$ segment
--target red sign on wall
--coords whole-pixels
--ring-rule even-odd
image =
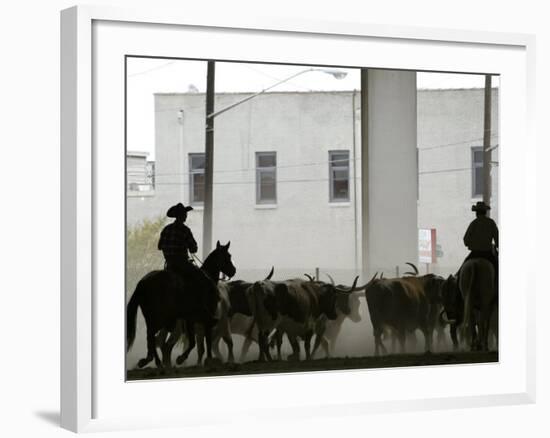
[[[419,262],[424,263],[436,263],[436,229],[419,229],[418,240],[419,258]]]

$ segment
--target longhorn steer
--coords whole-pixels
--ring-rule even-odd
[[[374,334],[375,342],[375,355],[379,355],[380,351],[388,353],[381,339],[384,329],[390,327],[399,341],[401,353],[405,351],[405,344],[406,334],[417,329],[421,330],[425,339],[425,351],[429,352],[432,348],[432,339],[433,333],[439,313],[440,299],[437,290],[433,285],[436,276],[430,274],[418,277],[408,277],[388,279],[376,279],[376,273],[366,286],[365,293]]]
[[[356,323],[361,321],[361,317],[359,312],[360,302],[359,296],[362,295],[361,288],[357,288],[351,293],[339,296],[336,303],[336,310],[337,318],[333,320],[324,317],[323,325],[319,324],[321,329],[316,334],[316,338],[311,355],[313,358],[319,346],[322,346],[326,358],[330,357],[334,351],[337,339],[345,320],[348,319]],[[335,283],[331,276],[327,274],[333,286]],[[342,289],[348,288],[343,285],[339,285],[335,287]]]
[[[277,328],[277,340],[278,354],[280,358],[280,348],[282,341],[282,335],[286,334],[292,347],[293,352],[289,359],[299,360],[300,356],[299,338],[303,339],[306,359],[311,359],[311,339],[314,333],[316,337],[316,348],[326,332],[327,323],[338,319],[338,308],[342,309],[346,314],[350,314],[349,305],[349,295],[355,288],[358,278],[356,277],[352,287],[346,288],[314,280],[306,281],[299,279],[290,280],[282,283],[276,290],[281,318]]]

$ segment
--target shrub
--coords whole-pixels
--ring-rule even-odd
[[[131,227],[127,227],[126,258],[126,292],[128,297],[133,292],[137,283],[144,275],[153,270],[163,269],[164,265],[164,259],[161,252],[157,248],[160,233],[165,224],[165,220],[162,216],[154,220],[146,220],[138,225]]]

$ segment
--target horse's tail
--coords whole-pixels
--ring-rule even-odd
[[[136,332],[136,328],[137,310],[141,300],[142,292],[142,282],[140,281],[137,286],[127,306],[126,324],[127,353],[131,348],[135,339]]]

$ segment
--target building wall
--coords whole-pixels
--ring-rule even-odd
[[[316,268],[327,268],[344,282],[361,263],[360,158],[360,92],[324,92],[284,93],[262,95],[217,117],[215,121],[213,233],[214,241],[232,242],[231,250],[242,277],[256,277],[274,265],[279,274],[300,275]],[[418,223],[419,228],[436,228],[440,256],[430,270],[446,274],[456,270],[466,253],[462,240],[463,233],[474,216],[469,207],[479,199],[471,197],[471,147],[482,145],[483,123],[483,89],[462,90],[419,90],[417,98],[417,120],[419,180]],[[128,198],[128,223],[131,227],[144,219],[163,216],[170,205],[178,202],[189,203],[189,170],[188,153],[204,152],[204,94],[155,94],[156,158],[156,184],[154,196]],[[277,205],[256,205],[255,152],[277,151]],[[329,203],[329,150],[350,150],[350,203]],[[188,223],[200,244],[202,240],[202,209],[197,207],[189,214]],[[222,108],[247,96],[239,93],[216,95],[216,109]],[[493,94],[493,130],[498,133],[498,94]],[[493,167],[493,190],[496,194],[498,167]],[[493,201],[492,217],[498,217],[498,206]],[[402,265],[407,260],[396,260],[395,265]],[[183,108],[183,122],[177,117]],[[492,159],[498,161],[497,148]],[[387,199],[397,204],[399,199]]]
[[[472,196],[471,148],[483,145],[484,89],[458,89],[456,90],[420,90],[418,96],[419,197],[418,210],[420,228],[436,228],[440,254],[435,265],[431,267],[434,271],[445,273],[455,272],[468,252],[463,243],[462,239],[468,225],[475,217],[470,206],[482,198]],[[494,89],[492,95],[492,144],[498,144],[498,90]],[[491,216],[498,222],[498,167],[493,165],[492,172],[493,182],[492,187],[493,191]],[[493,153],[492,161],[498,161],[498,147]]]

